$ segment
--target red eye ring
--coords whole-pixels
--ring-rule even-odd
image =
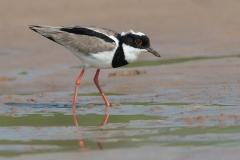
[[[142,45],[142,40],[140,39],[135,39],[135,44],[138,45]]]

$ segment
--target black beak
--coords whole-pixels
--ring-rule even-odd
[[[161,57],[159,53],[152,48],[150,47],[146,49],[147,51],[158,57]]]

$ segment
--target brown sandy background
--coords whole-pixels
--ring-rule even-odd
[[[45,25],[60,26],[93,25],[109,28],[121,32],[131,29],[145,33],[150,37],[152,46],[160,53],[163,59],[203,56],[240,55],[240,0],[234,0],[138,0],[103,0],[99,1],[91,0],[43,0],[39,1],[19,0],[0,0],[0,88],[0,104],[15,100],[12,98],[2,98],[10,95],[43,93],[49,95],[40,99],[38,95],[30,95],[37,101],[51,102],[59,97],[59,101],[68,102],[72,100],[72,96],[63,93],[72,93],[75,81],[81,69],[74,69],[70,67],[81,65],[81,61],[61,46],[52,42],[30,30],[27,25]],[[174,102],[183,101],[207,103],[240,103],[240,57],[230,57],[221,59],[215,59],[149,67],[139,67],[138,70],[147,73],[133,76],[108,77],[109,73],[116,71],[123,71],[134,70],[123,68],[101,70],[100,83],[105,92],[112,92],[143,96],[137,100],[152,99],[162,102]],[[84,93],[98,92],[92,80],[95,72],[95,68],[90,68],[84,76],[79,92]],[[155,56],[146,53],[138,59],[142,60],[157,60]],[[101,101],[101,97],[85,97],[86,102]],[[231,153],[237,154],[239,149],[234,150],[224,150],[223,154]],[[132,101],[131,96],[122,96],[119,100]],[[218,149],[218,159],[224,158]],[[195,160],[202,156],[195,152]],[[214,155],[205,149],[203,153]],[[167,153],[165,157],[172,158]],[[118,150],[119,154],[125,150]],[[102,153],[97,152],[96,157]],[[155,152],[152,156],[158,156]],[[150,94],[152,97],[145,96]]]
[[[197,56],[226,55],[239,54],[240,34],[239,30],[240,22],[240,1],[234,0],[227,1],[223,0],[189,0],[179,1],[157,0],[143,1],[139,0],[125,1],[110,1],[106,0],[98,1],[88,0],[84,1],[72,0],[71,2],[62,0],[58,1],[32,1],[24,0],[18,1],[11,0],[7,1],[0,1],[0,17],[1,21],[0,30],[0,65],[0,76],[2,77],[0,83],[0,94],[34,93],[48,91],[68,91],[72,90],[76,78],[81,69],[68,69],[72,66],[80,65],[81,63],[74,55],[59,45],[51,42],[28,29],[28,25],[33,24],[43,24],[57,26],[94,25],[113,29],[120,32],[132,29],[146,33],[151,39],[152,46],[162,55],[161,59],[184,57]],[[121,83],[124,79],[114,78],[108,78],[107,74],[113,70],[102,70],[101,77],[101,83],[111,83],[114,87],[114,83]],[[160,74],[174,75],[176,72],[184,74],[185,70],[181,70],[178,65],[174,71],[168,71],[168,67],[164,67],[161,71],[168,73],[159,72],[160,67],[154,67],[150,70],[156,70]],[[92,86],[91,80],[95,70],[90,68],[85,77],[81,86]],[[234,72],[239,72],[238,60],[232,64],[231,61],[223,61],[224,68],[228,65],[233,65]],[[153,55],[145,54],[140,57],[140,59],[157,59]],[[18,75],[23,71],[28,73],[28,76]],[[130,76],[127,81],[133,81]],[[115,88],[109,88],[109,90],[118,90]],[[203,67],[207,67],[208,65],[204,64]],[[203,63],[199,62],[200,67]]]

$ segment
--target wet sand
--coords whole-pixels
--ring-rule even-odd
[[[25,126],[30,127],[25,130],[32,134],[36,133],[32,129],[42,125],[43,129],[47,129],[47,123],[41,124],[36,120],[36,125],[31,125],[27,122],[32,120],[31,115],[42,114],[48,114],[59,113],[64,114],[58,118],[63,119],[72,114],[70,110],[75,79],[80,72],[82,63],[71,53],[61,46],[46,39],[28,29],[28,25],[42,24],[60,26],[91,25],[106,27],[120,32],[132,29],[146,33],[150,37],[152,46],[161,54],[161,60],[175,59],[176,63],[151,66],[142,66],[135,68],[122,68],[101,70],[100,83],[104,92],[115,94],[107,96],[110,102],[117,102],[123,105],[109,109],[110,120],[105,126],[106,141],[115,140],[123,142],[121,138],[113,138],[108,136],[111,127],[115,127],[114,134],[120,134],[122,126],[132,126],[126,130],[124,138],[129,139],[128,131],[138,127],[147,129],[148,140],[139,138],[142,142],[130,149],[126,149],[129,144],[123,147],[116,142],[114,149],[101,152],[91,148],[86,152],[76,152],[78,145],[74,146],[73,152],[46,153],[42,154],[38,152],[33,156],[37,158],[68,157],[75,158],[81,156],[87,159],[101,158],[106,159],[113,155],[122,155],[127,152],[126,159],[136,156],[140,159],[146,159],[148,154],[153,160],[160,155],[166,159],[199,159],[204,154],[209,160],[214,156],[219,159],[237,157],[240,144],[237,140],[239,135],[238,129],[231,131],[231,127],[239,128],[240,84],[240,64],[239,31],[240,21],[237,17],[240,13],[240,6],[238,1],[211,0],[200,0],[171,1],[165,0],[153,1],[109,1],[105,0],[97,2],[92,0],[88,1],[48,1],[30,1],[25,0],[17,1],[1,1],[0,10],[0,17],[2,24],[0,28],[0,117],[9,121],[2,123],[0,128],[1,132],[16,136],[10,128],[20,126],[19,135],[25,134],[21,128]],[[92,80],[95,73],[95,68],[89,68],[84,76],[79,90],[79,94],[87,94],[88,96],[79,96],[77,114],[79,120],[84,115],[90,115],[95,114],[104,116],[105,112],[101,96],[89,96],[98,91]],[[176,132],[177,137],[170,137],[170,141],[164,142],[171,133],[159,136],[148,134],[152,131],[145,128],[151,123],[154,130],[161,135],[163,129],[180,127],[181,131]],[[188,127],[207,128],[200,136],[192,137]],[[0,153],[4,153],[6,147],[10,144],[9,137],[1,137],[0,142]],[[59,133],[70,133],[69,135],[63,134],[67,140],[73,139],[77,141],[79,135],[72,135],[76,127]],[[197,142],[204,141],[204,136],[212,133],[211,127],[223,128],[217,130],[207,141],[208,145]],[[220,57],[215,59],[209,58],[178,63],[181,59],[186,57],[192,59],[203,56],[210,57]],[[146,53],[140,56],[139,61],[148,60],[159,60],[154,56]],[[113,115],[127,116],[134,115],[138,117],[127,122]],[[32,158],[33,154],[24,153],[20,156],[10,158]],[[130,141],[134,142],[142,131],[137,131]],[[26,117],[27,123],[23,118],[24,126],[16,117]],[[140,120],[141,115],[153,116],[145,120]],[[54,121],[50,126],[61,126],[60,122]],[[216,138],[227,140],[216,145]],[[194,144],[186,142],[187,138],[194,139]],[[74,126],[72,119],[65,126]],[[59,128],[48,134],[53,137]],[[101,123],[101,119],[98,126],[97,120],[93,126],[98,128]],[[95,141],[94,137],[85,137],[86,139]],[[16,141],[25,141],[20,136]],[[25,147],[19,142],[20,150]],[[94,104],[94,107],[85,107],[89,104]],[[221,134],[225,131],[232,136]],[[179,147],[177,141],[183,141]],[[13,117],[12,125],[9,118]],[[180,135],[182,130],[187,133]],[[236,143],[228,142],[235,139]],[[93,129],[91,134],[96,135]],[[158,144],[153,142],[158,139]],[[110,116],[114,117],[112,122]],[[39,118],[45,121],[50,120]],[[38,141],[35,145],[39,145]]]
[[[79,159],[80,156],[83,159],[88,159],[111,160],[114,156],[114,159],[119,160],[124,159],[128,160],[135,159],[159,159],[159,157],[163,157],[166,160],[171,160],[175,159],[182,160],[201,160],[203,156],[203,154],[206,159],[217,159],[222,160],[226,159],[237,160],[239,156],[239,149],[234,148],[222,149],[218,149],[200,148],[182,148],[182,149],[171,147],[173,148],[151,147],[140,147],[142,148],[132,149],[124,149],[105,151],[98,151],[87,153],[79,154],[78,152],[68,153],[47,154],[39,155],[34,156],[35,160],[42,159],[52,159],[57,158],[60,160],[65,159],[71,157],[72,160]],[[23,156],[16,158],[11,158],[14,159],[18,159],[18,160],[31,158],[32,156]]]

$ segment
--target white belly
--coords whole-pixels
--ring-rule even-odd
[[[95,54],[89,54],[87,55],[80,53],[73,52],[74,54],[75,55],[84,63],[85,67],[92,67],[90,66],[100,69],[112,68],[112,60],[114,55],[114,51],[105,51],[107,52],[102,52]]]

